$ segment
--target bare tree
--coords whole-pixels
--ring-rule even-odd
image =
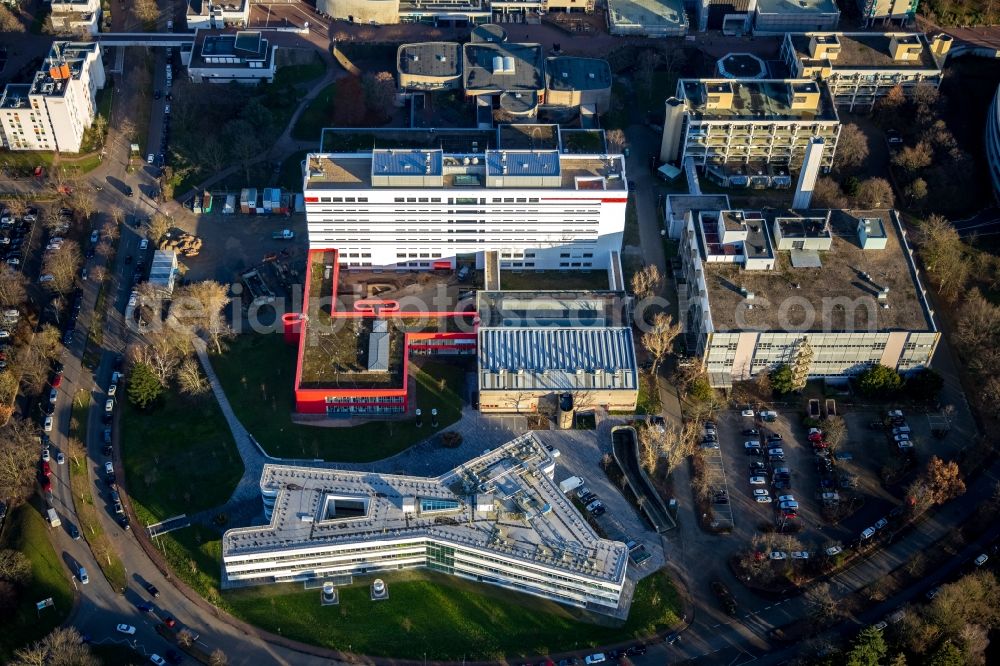
[[[127,352],[130,360],[133,364],[140,363],[147,365],[161,384],[167,385],[182,361],[191,351],[190,340],[187,334],[181,330],[165,327],[146,335],[146,344],[135,343],[129,346]]]
[[[75,628],[68,627],[55,629],[41,640],[28,647],[17,650],[11,666],[35,666],[72,664],[74,666],[100,666],[101,661],[91,653],[89,645],[83,642],[81,635]]]
[[[94,191],[89,187],[76,187],[70,198],[70,206],[75,210],[83,215],[87,221],[96,210],[96,196]]]
[[[861,182],[858,188],[856,197],[860,205],[870,209],[886,209],[893,208],[895,201],[892,187],[886,179],[879,177],[873,177]]]
[[[627,144],[627,138],[624,131],[620,129],[611,129],[606,132],[605,136],[609,153],[622,153]]]
[[[651,369],[651,375],[656,376],[658,368],[672,350],[674,341],[682,331],[682,326],[678,323],[674,323],[672,318],[669,314],[661,312],[655,315],[649,331],[643,333],[641,340],[644,347],[653,357],[653,365]]]
[[[26,286],[26,279],[22,273],[3,263],[0,267],[0,305],[7,307],[19,305],[25,302],[27,297]]]
[[[50,363],[58,357],[62,351],[59,329],[49,324],[44,324],[30,339],[28,343],[16,348],[11,361],[11,366],[20,377],[20,381],[29,392],[36,392],[41,390],[49,376]]]
[[[920,256],[926,267],[940,294],[948,300],[953,300],[964,291],[970,275],[971,267],[967,259],[968,249],[959,236],[957,230],[950,222],[940,215],[931,215],[920,225],[917,237]]]
[[[228,659],[225,653],[220,649],[215,649],[211,654],[209,658],[209,662],[210,666],[227,666],[228,662]]]
[[[120,227],[124,222],[125,218],[125,214],[122,208],[118,206],[112,206],[108,211],[115,225]]]
[[[809,615],[817,626],[828,626],[831,621],[836,619],[842,615],[841,605],[832,597],[829,584],[825,582],[820,582],[809,588],[805,595]]]
[[[695,421],[691,421],[686,424],[680,425],[671,422],[665,426],[662,431],[656,427],[647,425],[639,429],[640,451],[643,466],[651,475],[656,469],[657,461],[662,461],[666,468],[665,473],[669,474],[689,456],[695,452],[695,446],[697,438],[698,425]]]
[[[12,506],[20,505],[33,494],[36,481],[35,477],[39,452],[39,435],[37,426],[29,420],[11,420],[0,432],[0,440],[4,441],[4,446],[0,447],[0,497],[6,498]]]
[[[136,18],[145,24],[149,24],[154,23],[160,17],[160,10],[155,0],[135,0],[133,4],[133,11]]]
[[[867,160],[869,153],[868,139],[864,132],[854,123],[848,123],[843,126],[837,141],[837,150],[835,158],[835,165],[839,173],[846,173],[861,166]]]
[[[31,560],[23,553],[17,550],[8,549],[0,550],[0,580],[9,581],[21,585],[23,585],[30,581],[32,576],[32,569]]]
[[[846,198],[839,184],[833,179],[829,177],[819,177],[814,187],[812,202],[814,206],[835,209],[841,209],[846,207]]]
[[[363,76],[362,83],[366,105],[368,109],[386,118],[391,115],[391,109],[395,99],[397,87],[394,76],[389,71],[382,71],[377,73],[368,73]]]
[[[154,213],[149,222],[149,236],[154,245],[158,247],[163,238],[169,231],[171,227],[170,221],[166,216],[160,213]]]
[[[5,6],[0,6],[0,32],[11,33],[22,33],[26,31],[24,25],[18,17],[9,9]]]
[[[210,386],[207,380],[202,373],[198,361],[193,357],[187,357],[177,369],[176,376],[178,387],[181,393],[194,397],[205,394],[210,390]]]
[[[232,330],[223,316],[224,311],[231,301],[226,286],[214,281],[204,281],[187,285],[175,291],[171,315],[180,325],[199,331],[205,335],[216,348],[216,353],[222,353],[222,342],[232,335]]]
[[[59,248],[47,253],[44,259],[43,272],[52,275],[51,286],[60,293],[66,293],[74,287],[77,275],[81,265],[82,257],[78,243],[71,240],[65,240]]]
[[[179,631],[176,636],[177,643],[182,647],[191,647],[194,642],[194,636],[192,632],[186,628]]]
[[[662,277],[656,264],[649,264],[633,274],[631,281],[632,290],[636,297],[641,300],[653,296],[660,288],[662,284]]]

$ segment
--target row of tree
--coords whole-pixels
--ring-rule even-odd
[[[166,320],[160,321],[161,303],[157,294],[148,284],[140,286],[140,295],[145,321],[154,323],[155,329],[146,335],[144,342],[131,344],[126,351],[131,368],[127,394],[130,401],[143,410],[154,404],[168,387],[174,385],[180,394],[194,397],[206,393],[210,388],[199,366],[192,343],[193,336],[199,335],[207,339],[219,354],[223,351],[224,341],[232,335],[232,331],[225,319],[224,312],[230,302],[227,288],[220,283],[208,281],[181,286],[172,295],[169,314]]]

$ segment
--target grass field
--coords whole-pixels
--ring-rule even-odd
[[[305,108],[292,129],[291,135],[294,139],[307,141],[312,140],[319,141],[322,129],[331,125],[332,109],[336,92],[336,84],[331,84],[318,93],[316,97]]]
[[[122,447],[122,458],[129,490],[137,516],[143,522],[155,522],[181,514],[190,514],[219,505],[227,501],[243,473],[243,465],[230,431],[217,403],[211,393],[193,400],[169,391],[150,411],[139,411],[126,399],[120,400],[122,414],[119,439]]]
[[[377,460],[390,456],[433,434],[427,423],[420,430],[410,421],[377,421],[350,428],[327,428],[293,424],[291,419],[296,348],[286,345],[281,335],[244,335],[231,342],[229,351],[221,356],[213,356],[213,366],[241,422],[269,454],[280,457],[319,458],[334,461],[355,462]],[[411,362],[410,369],[417,382],[416,402],[427,414],[431,408],[438,408],[440,429],[446,428],[460,417],[464,372],[460,367],[446,363],[422,363],[428,372],[421,371]],[[445,382],[444,390],[439,383],[442,378]]]
[[[505,290],[544,290],[548,289],[569,290],[577,289],[584,290],[607,290],[609,286],[607,271],[603,269],[582,271],[578,270],[539,270],[527,269],[523,271],[514,271],[506,269],[500,271],[500,280],[501,288]]]
[[[455,660],[491,660],[588,648],[647,635],[666,629],[679,621],[680,600],[671,581],[662,571],[639,583],[629,618],[624,626],[609,626],[605,617],[584,615],[581,611],[535,597],[426,570],[412,570],[381,575],[388,583],[390,599],[376,603],[369,600],[371,578],[364,578],[352,586],[340,588],[340,605],[323,608],[319,602],[320,590],[303,590],[301,585],[288,584],[231,591],[222,595],[233,614],[255,625],[296,640],[371,655],[414,659]]]
[[[61,624],[70,613],[73,602],[73,594],[67,570],[50,543],[47,532],[49,528],[42,514],[41,500],[36,497],[31,503],[20,507],[9,514],[1,547],[21,551],[30,558],[32,566],[32,583],[20,593],[17,605],[8,619],[3,621],[0,633],[0,663],[8,663],[15,649],[39,639]],[[38,613],[35,603],[51,597],[55,605]]]
[[[636,414],[659,414],[662,408],[660,395],[656,386],[654,377],[648,371],[639,370],[639,388],[636,407]]]
[[[302,64],[286,65],[279,66],[275,74],[274,81],[274,86],[298,85],[310,82],[323,76],[326,71],[326,64],[318,54],[314,54],[314,59],[310,62]]]
[[[110,544],[99,519],[98,512],[108,508],[99,493],[95,502],[93,486],[86,467],[89,459],[72,451],[67,452],[67,461],[69,466],[71,490],[81,533],[88,543],[103,573],[113,588],[123,590],[126,585],[126,572],[117,552]],[[81,442],[85,440],[87,430],[91,399],[88,390],[79,390],[73,400],[70,436]]]

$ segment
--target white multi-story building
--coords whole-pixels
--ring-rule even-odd
[[[530,432],[436,478],[265,464],[260,485],[267,525],[228,530],[222,538],[223,587],[334,578],[420,567],[596,611],[623,616],[632,600],[625,583],[629,555],[625,544],[600,538],[554,483],[554,456]]]
[[[612,262],[611,253],[620,250],[624,228],[627,186],[623,156],[607,154],[566,154],[557,150],[487,150],[474,152],[450,152],[440,149],[376,149],[360,153],[324,153],[308,155],[305,165],[304,194],[310,249],[338,249],[341,265],[350,268],[398,268],[425,269],[453,267],[459,262],[485,266],[485,252],[497,252],[502,269],[566,270],[606,269]]]
[[[885,96],[898,85],[906,95],[911,95],[920,83],[937,88],[943,77],[942,69],[953,40],[949,35],[938,35],[931,39],[920,33],[896,32],[877,33],[811,32],[785,35],[781,49],[782,59],[796,78],[816,78],[826,83],[837,106],[848,111],[871,109],[878,98]]]
[[[883,24],[896,22],[900,25],[909,25],[915,18],[920,0],[858,0],[857,4],[863,21],[866,27],[879,23]]]
[[[809,377],[841,380],[878,363],[903,373],[929,366],[940,336],[905,234],[894,211],[814,211],[796,212],[716,210],[716,198],[684,196],[668,198],[668,208],[683,211],[684,219],[679,248],[683,281],[678,296],[688,352],[701,358],[712,386],[727,387],[782,365],[807,361]]]
[[[99,32],[102,10],[100,0],[51,0],[51,19],[53,26],[63,33],[74,33],[78,34],[87,33],[93,35]]]
[[[196,30],[193,46],[190,51],[182,51],[182,63],[186,65],[191,80],[196,83],[237,83],[255,85],[261,82],[272,82],[276,71],[275,48],[259,31],[240,31],[229,29],[223,31],[211,30]]]
[[[85,130],[91,126],[96,113],[96,91],[105,86],[105,74],[101,57],[101,48],[99,43],[78,43],[61,41],[53,43],[47,56],[31,84],[8,84],[0,98],[0,133],[5,147],[11,150],[47,150],[63,152],[78,152],[81,147]]]
[[[187,28],[191,30],[206,29],[221,29],[229,27],[243,27],[247,25],[250,13],[250,0],[228,0],[216,2],[212,0],[189,0],[186,13]]]
[[[678,82],[676,96],[667,99],[660,160],[680,165],[689,157],[698,166],[752,165],[763,168],[769,165],[797,166],[801,164],[807,147],[815,136],[824,139],[822,166],[828,170],[832,165],[841,124],[826,85],[811,79],[766,80],[748,79],[683,79]]]

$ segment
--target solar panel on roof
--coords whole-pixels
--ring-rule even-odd
[[[250,53],[259,53],[261,36],[259,32],[240,31],[236,35],[234,49]]]

